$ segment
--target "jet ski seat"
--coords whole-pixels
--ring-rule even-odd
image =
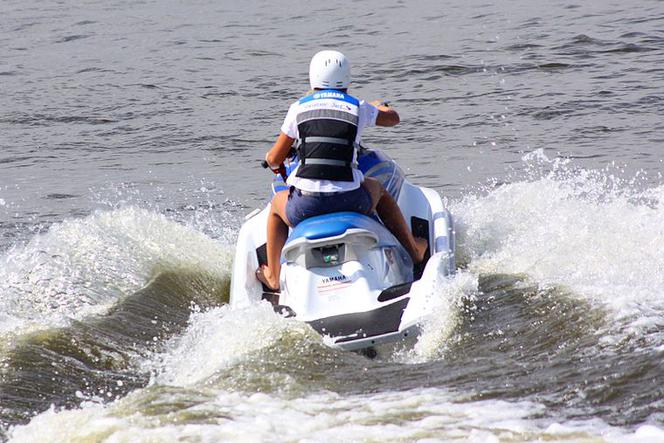
[[[292,231],[283,249],[283,255],[286,262],[295,262],[307,268],[321,266],[335,266],[346,261],[357,258],[355,251],[356,245],[368,249],[377,245],[379,241],[376,224],[383,229],[382,225],[371,218],[361,214],[352,212],[338,212],[309,218],[298,224]]]
[[[326,214],[306,219],[297,225],[293,230],[288,240],[304,237],[311,240],[341,235],[350,228],[372,230],[376,223],[373,219],[361,214],[352,212],[337,212],[339,213]]]

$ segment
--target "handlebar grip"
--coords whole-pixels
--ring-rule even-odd
[[[270,167],[270,166],[266,160],[262,160],[261,164],[263,168],[269,169],[274,173],[279,175],[282,177],[284,182],[287,180],[288,174],[285,166],[284,163],[281,163],[278,168],[274,168]]]

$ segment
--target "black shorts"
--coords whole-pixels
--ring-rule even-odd
[[[350,211],[368,215],[371,211],[372,205],[371,195],[361,186],[355,190],[327,195],[305,195],[298,189],[294,187],[290,187],[288,199],[286,207],[286,215],[292,226],[296,226],[304,219],[320,215],[336,212]]]

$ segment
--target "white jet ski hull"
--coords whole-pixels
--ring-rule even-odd
[[[231,283],[231,305],[240,306],[267,300],[273,303],[277,311],[307,323],[322,335],[326,344],[346,350],[360,350],[417,336],[421,323],[431,314],[429,298],[433,293],[437,281],[455,272],[453,222],[438,193],[430,189],[415,186],[406,181],[397,165],[379,151],[372,151],[374,162],[365,162],[365,175],[377,177],[393,195],[416,236],[427,238],[429,245],[429,257],[423,269],[415,269],[404,249],[382,224],[372,218],[352,213],[329,214],[305,220],[293,229],[282,253],[281,290],[278,295],[267,292],[255,276],[255,271],[265,260],[266,227],[269,206],[248,216],[239,233]]]

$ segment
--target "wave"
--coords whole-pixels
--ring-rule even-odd
[[[526,401],[512,402],[493,400],[466,402],[453,393],[440,389],[414,389],[405,395],[401,392],[385,392],[341,396],[331,392],[319,392],[295,398],[263,393],[245,394],[233,392],[197,392],[169,387],[159,387],[135,392],[123,399],[106,406],[87,404],[78,410],[57,412],[50,410],[34,419],[29,425],[13,428],[9,433],[10,441],[23,442],[40,441],[47,433],[53,442],[116,440],[138,442],[199,441],[357,441],[360,434],[363,440],[394,442],[428,439],[439,441],[465,440],[472,441],[498,441],[506,438],[512,441],[542,441],[561,442],[592,441],[634,443],[656,441],[662,438],[662,431],[653,426],[645,425],[632,432],[609,426],[597,420],[547,423],[531,417],[544,409],[543,405]]]
[[[2,427],[27,421],[34,415],[51,407],[72,408],[87,400],[102,402],[117,399],[134,389],[143,387],[149,382],[149,373],[142,368],[142,362],[161,347],[167,339],[182,332],[192,312],[228,302],[230,280],[203,271],[173,270],[161,272],[142,289],[122,299],[103,314],[72,321],[67,327],[45,329],[19,336],[2,358],[0,390],[3,394],[0,422]]]
[[[0,257],[0,336],[16,335],[44,328],[67,326],[73,320],[80,320],[90,315],[102,314],[119,300],[141,288],[163,269],[191,269],[205,271],[219,275],[227,275],[231,260],[231,253],[229,247],[195,230],[175,222],[162,215],[134,207],[102,211],[81,219],[68,219],[31,239],[26,245],[15,246]]]
[[[664,301],[661,296],[664,285],[664,220],[664,185],[644,186],[638,176],[629,180],[620,178],[616,171],[574,169],[568,160],[547,158],[541,149],[524,157],[528,176],[496,187],[484,194],[469,195],[451,205],[455,215],[460,259],[473,274],[500,274],[525,275],[542,287],[555,286],[565,288],[580,300],[608,311],[613,321],[607,326],[615,333],[604,340],[623,340],[626,335],[640,336],[660,330]],[[661,342],[662,335],[656,334],[649,337],[655,342]]]
[[[232,386],[247,374],[238,373],[236,378],[232,374],[237,365],[242,365],[245,369],[251,361],[257,363],[262,359],[256,356],[275,347],[281,355],[278,360],[282,361],[291,358],[296,358],[297,353],[312,347],[322,355],[326,350],[319,335],[303,323],[285,319],[275,314],[271,305],[264,303],[244,309],[232,309],[228,305],[210,311],[193,314],[187,330],[180,336],[174,338],[165,348],[163,352],[146,361],[145,369],[153,373],[153,383],[186,387],[198,385],[202,383],[223,384],[230,380]],[[219,375],[223,373],[228,376],[227,380]],[[264,382],[263,389],[267,389],[267,382]],[[263,375],[270,374],[266,370]]]
[[[184,328],[192,311],[228,302],[231,254],[228,246],[152,211],[131,207],[96,213],[83,219],[69,219],[32,238],[27,244],[14,246],[0,260],[0,309],[0,390],[3,394],[0,421],[1,426],[23,422],[52,405],[59,407],[75,407],[87,399],[112,400],[148,383],[150,374],[140,369],[140,363],[169,338]]]

